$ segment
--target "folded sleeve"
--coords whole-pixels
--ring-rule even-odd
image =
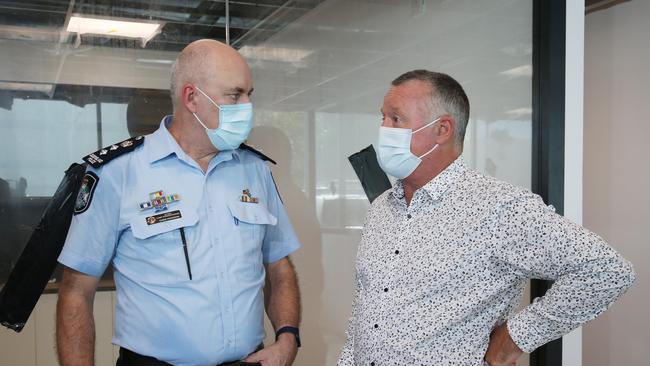
[[[113,257],[117,243],[120,203],[120,195],[117,182],[119,178],[109,172],[104,171],[105,168],[96,169],[89,167],[85,173],[95,183],[83,183],[88,185],[81,188],[87,192],[79,192],[75,209],[64,247],[57,261],[65,266],[91,276],[99,277],[103,274]]]
[[[266,264],[275,262],[289,255],[301,247],[281,199],[270,171],[266,167],[264,177],[267,195],[267,207],[271,213],[277,218],[277,225],[267,225],[262,247],[263,259],[264,263]]]

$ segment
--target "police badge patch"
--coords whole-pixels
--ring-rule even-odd
[[[82,213],[86,211],[90,205],[95,189],[99,180],[98,176],[92,172],[87,172],[84,176],[79,190],[74,208],[74,214],[76,215]]]

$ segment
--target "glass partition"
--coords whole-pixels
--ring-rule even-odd
[[[255,129],[249,141],[279,162],[271,168],[303,247],[295,256],[303,293],[304,345],[296,365],[334,365],[345,336],[354,280],[354,260],[368,202],[346,157],[375,142],[380,122],[379,108],[390,81],[405,71],[421,67],[450,74],[464,86],[472,106],[464,156],[471,166],[482,172],[529,188],[531,174],[532,2],[528,0],[405,0],[269,0],[261,1],[229,1],[230,41],[250,62],[254,80]],[[185,44],[200,38],[226,39],[226,2],[217,0],[50,1],[0,1],[0,223],[4,234],[0,239],[0,282],[4,281],[66,168],[84,155],[110,143],[154,130],[163,116],[171,112],[168,89],[171,64]],[[154,30],[131,38],[105,24],[91,34],[82,25],[90,19],[137,22]]]

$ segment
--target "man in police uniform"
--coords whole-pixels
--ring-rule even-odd
[[[299,345],[298,329],[300,305],[296,275],[288,255],[300,247],[281,201],[263,155],[241,144],[247,138],[252,122],[251,94],[253,90],[249,67],[237,51],[217,41],[201,40],[186,46],[173,66],[172,76],[173,116],[166,117],[156,132],[148,136],[133,138],[108,147],[83,159],[90,164],[78,195],[71,226],[59,260],[65,267],[57,308],[57,347],[61,365],[93,365],[94,351],[93,299],[101,275],[112,260],[117,294],[113,343],[121,347],[118,365],[197,365],[240,364],[239,360],[262,365],[292,365]],[[265,293],[268,316],[277,332],[276,342],[262,349]]]

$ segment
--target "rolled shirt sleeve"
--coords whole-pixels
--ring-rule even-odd
[[[96,169],[89,167],[85,174],[92,173],[98,178],[86,210],[75,214],[72,219],[64,247],[58,259],[59,263],[67,267],[91,276],[99,277],[103,274],[113,257],[118,240],[119,226],[120,194],[117,188],[118,187],[116,174],[110,174],[105,171],[106,167]]]
[[[271,214],[277,218],[277,224],[267,226],[262,246],[263,260],[265,264],[272,263],[277,261],[287,256],[301,247],[285,208],[283,204],[272,176],[267,166],[264,177],[268,200],[267,207]]]
[[[632,265],[622,257],[600,237],[586,229],[557,214],[552,207],[547,207],[539,197],[531,194],[508,203],[499,219],[501,224],[495,226],[495,235],[501,244],[495,255],[523,277],[556,281],[543,297],[535,299],[530,305],[509,319],[507,324],[510,335],[519,348],[526,352],[531,352],[540,346],[569,332],[602,313],[631,286],[635,278]]]

